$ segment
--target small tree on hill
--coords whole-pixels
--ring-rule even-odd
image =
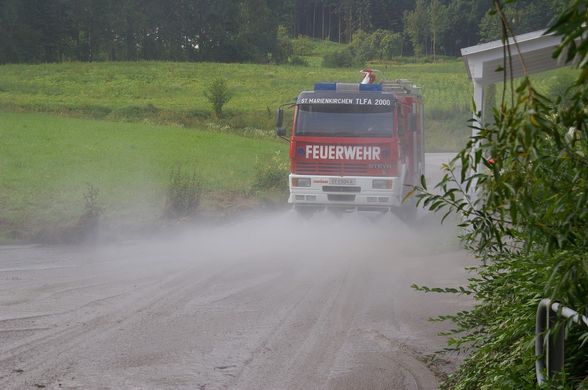
[[[205,96],[211,104],[213,109],[213,116],[217,119],[222,118],[222,111],[223,107],[232,97],[226,80],[222,78],[217,78],[210,84],[208,88],[204,93]]]
[[[411,11],[405,11],[404,18],[404,29],[405,33],[409,38],[413,47],[414,53],[417,58],[427,54],[428,40],[428,35],[430,23],[430,16],[428,4],[423,0],[417,0],[415,9]]]

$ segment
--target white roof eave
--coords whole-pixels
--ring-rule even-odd
[[[510,39],[506,44],[499,40],[461,49],[468,73],[469,78],[480,85],[487,85],[501,81],[505,76],[504,72],[496,71],[498,67],[503,67],[505,48],[509,48],[512,58],[512,76],[519,77],[525,74],[530,74],[556,68],[562,65],[557,59],[552,58],[552,53],[561,41],[561,37],[551,34],[545,34],[546,29],[519,35]],[[506,65],[507,77],[510,77],[509,64]]]

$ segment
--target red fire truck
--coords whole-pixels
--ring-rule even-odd
[[[333,207],[349,209],[386,210],[399,211],[404,197],[411,185],[417,184],[424,170],[423,119],[423,101],[419,88],[406,80],[386,81],[375,85],[372,71],[368,70],[363,83],[319,83],[314,86],[314,90],[301,92],[295,104],[292,130],[289,138],[291,167],[289,178],[290,195],[289,202],[297,209]],[[285,137],[286,131],[283,127],[283,110],[279,108],[277,118],[278,136]]]

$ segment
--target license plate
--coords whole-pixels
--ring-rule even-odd
[[[352,178],[330,178],[330,184],[335,185],[354,185],[356,184],[356,180]]]

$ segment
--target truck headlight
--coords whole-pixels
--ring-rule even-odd
[[[292,178],[292,186],[295,187],[310,187],[311,185],[311,179],[309,178]]]
[[[392,189],[393,184],[393,180],[389,179],[373,179],[372,184],[372,188],[375,189]]]

